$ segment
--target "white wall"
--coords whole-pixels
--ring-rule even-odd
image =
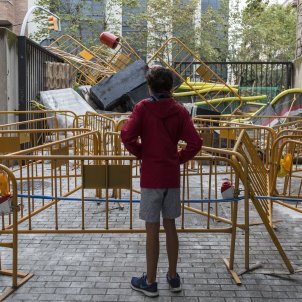
[[[31,36],[36,32],[38,28],[37,23],[33,22],[34,16],[33,14],[32,14],[29,19],[29,21],[27,25],[27,30],[28,28],[27,34],[28,32],[27,36],[28,36],[32,35]],[[29,10],[32,6],[37,5],[36,0],[28,0],[28,8]],[[39,43],[41,41],[35,41],[35,42]]]
[[[108,27],[107,25],[106,31],[108,31],[114,34],[122,35],[122,5],[121,3],[117,3],[117,1],[111,0],[106,0],[106,16]]]
[[[302,88],[302,57],[301,52],[302,54],[301,48],[302,48],[301,44],[302,34],[302,0],[298,0],[297,3],[297,26],[296,47],[296,58],[294,62],[294,71],[295,69],[294,78],[294,87],[297,88]]]
[[[18,91],[19,93],[18,84],[18,57],[17,40],[17,36],[13,33],[7,29],[1,27],[0,32],[0,51],[1,55],[0,66],[0,92],[1,90],[0,99],[0,111],[13,111],[18,110]],[[0,116],[0,124],[7,123],[15,122],[15,117],[11,116]]]

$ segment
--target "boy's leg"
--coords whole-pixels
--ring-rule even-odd
[[[160,223],[158,222],[152,223],[154,222],[146,222],[146,248],[147,270],[147,279],[149,283],[152,283],[156,281],[156,277],[157,267],[159,255],[159,235]]]
[[[164,218],[163,221],[163,225],[165,230],[166,236],[166,246],[168,257],[169,265],[169,269],[168,273],[170,278],[174,278],[176,277],[177,269],[178,253],[179,247],[178,237],[175,224],[175,219],[170,219]]]

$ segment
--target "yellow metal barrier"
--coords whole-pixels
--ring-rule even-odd
[[[119,137],[119,133],[123,124],[127,119],[129,115],[120,113],[122,114],[117,113],[109,114],[98,114],[90,112],[87,112],[85,116],[85,120],[84,127],[90,129],[99,131],[101,136],[102,144],[101,154],[106,155],[112,155],[129,154],[125,152],[121,152],[121,142]]]
[[[64,34],[57,38],[53,43],[46,47],[50,51],[63,58],[67,62],[74,67],[75,72],[74,73],[77,78],[77,82],[81,85],[93,85],[97,84],[100,80],[115,73],[115,69],[110,63],[106,61],[104,57],[99,56],[97,53],[83,45],[83,44],[74,38],[69,35]]]
[[[26,121],[33,120],[50,117],[56,117],[58,122],[58,127],[63,128],[69,128],[73,126],[76,128],[80,126],[77,121],[77,115],[73,111],[63,110],[32,110],[28,111],[0,111],[0,124],[10,124],[19,122],[22,117]],[[48,126],[52,128],[52,124]]]
[[[289,128],[280,130],[277,134],[276,136],[276,140],[277,139],[283,136],[301,136],[302,132],[302,128],[294,127],[293,128]]]
[[[269,189],[270,189],[270,177],[271,163],[269,164],[270,169],[267,169],[264,162],[259,156],[257,148],[248,134],[248,129],[240,129],[240,132],[236,139],[233,150],[236,154],[231,155],[231,159],[237,168],[237,170],[241,179],[246,178],[247,184],[246,192],[248,192],[250,201],[251,200],[261,219],[261,223],[263,223],[272,240],[290,273],[294,273],[294,270],[287,256],[272,227],[272,206]],[[203,151],[213,155],[217,155],[217,149],[213,148],[203,147]],[[249,218],[246,217],[245,223],[251,225],[260,223],[249,223]],[[227,167],[219,171],[223,173],[228,173]],[[216,219],[220,217],[213,217]],[[246,216],[247,212],[245,212]]]
[[[121,123],[127,120],[130,114],[128,113],[111,113],[101,114],[90,112],[86,112],[84,123],[85,128],[88,128],[92,130],[97,130],[104,134],[107,131],[120,131],[121,129]]]
[[[82,85],[94,85],[102,80],[124,68],[135,61],[141,59],[135,51],[122,37],[117,37],[116,46],[114,49],[109,49],[102,45],[90,47],[89,49],[80,42],[69,35],[64,34],[59,37],[50,45],[46,47],[47,49],[61,57],[67,62],[74,67],[75,73],[74,71],[78,83]]]
[[[11,214],[9,214],[9,219],[11,224],[13,225],[12,230],[10,233],[12,237],[12,240],[8,242],[0,241],[0,248],[7,248],[12,250],[12,269],[4,269],[1,264],[1,254],[0,257],[0,275],[11,276],[12,278],[12,286],[6,289],[4,292],[0,293],[0,301],[2,301],[26,282],[34,275],[29,273],[18,272],[18,209],[19,209],[17,201],[18,200],[17,193],[18,195],[17,182],[13,173],[7,167],[0,164],[0,171],[6,173],[8,176],[8,181],[10,192],[12,196],[11,207]],[[2,213],[2,221],[4,220],[4,216]],[[0,235],[3,233],[0,229]]]
[[[232,122],[220,121],[214,122],[211,120],[206,119],[194,118],[193,121],[198,132],[203,139],[203,145],[209,147],[222,148],[232,150],[238,138],[241,131],[245,129],[250,138],[252,139],[253,143],[257,150],[258,157],[265,163],[265,166],[268,170],[270,163],[270,155],[273,143],[275,139],[275,133],[273,129],[269,127],[236,123],[237,122]]]
[[[22,150],[30,150],[36,147],[38,148],[34,150],[46,150],[49,143],[56,143],[57,141],[64,140],[74,137],[80,134],[91,132],[89,129],[80,128],[56,129],[37,129],[15,130],[0,130],[0,154],[4,154],[18,152]],[[56,144],[59,145],[59,143]]]
[[[243,124],[260,125],[270,127],[272,127],[276,132],[289,126],[291,127],[296,122],[300,123],[302,120],[302,116],[275,116],[277,115],[269,116],[264,116],[258,115],[254,116],[243,114],[237,113],[239,114],[234,114],[212,115],[197,115],[193,118],[209,119],[214,122],[221,121],[238,122]]]
[[[58,128],[58,122],[57,117],[53,116],[52,117],[40,118],[41,119],[28,120],[23,122],[19,122],[6,124],[0,124],[0,130],[12,130],[31,129],[41,129],[54,128]]]
[[[89,132],[85,128],[81,134],[73,133],[73,136],[0,157],[1,163],[11,163],[18,186],[18,195],[21,209],[17,219],[20,228],[18,233],[129,233],[144,232],[143,224],[132,217],[141,193],[133,187],[138,186],[139,162],[133,157],[128,156],[120,141],[119,131],[125,120],[115,120],[102,115],[88,114],[85,117],[85,126],[99,130]],[[215,126],[204,127],[206,121],[199,119],[201,126],[197,127],[201,135],[210,132],[212,139],[215,131],[227,131],[221,139],[225,139],[226,149],[218,149],[213,142],[203,148],[203,156],[194,157],[194,165],[185,165],[182,170],[182,212],[181,221],[178,227],[178,232],[200,232],[229,233],[231,237],[229,258],[224,261],[236,282],[240,285],[240,279],[234,270],[236,231],[237,227],[243,230],[245,235],[245,270],[249,271],[249,198],[251,199],[273,241],[290,273],[294,271],[272,227],[272,209],[269,197],[269,172],[259,155],[255,141],[264,135],[268,136],[266,148],[270,148],[275,134],[270,128],[232,123],[226,123],[230,126],[219,127]],[[219,191],[222,181],[226,176],[234,185],[234,199],[230,199],[230,208],[225,208],[225,202],[221,197]],[[129,215],[128,219],[124,214],[121,220],[114,213],[110,202],[126,202],[125,210]],[[2,234],[11,234],[14,224],[11,215],[2,216]],[[243,205],[244,217],[243,221],[238,221],[238,201],[244,199]],[[198,215],[199,227],[191,223],[192,215]],[[45,132],[67,131],[67,129],[46,129]],[[50,215],[50,219],[39,219],[40,213]],[[97,204],[104,205],[104,210],[100,207],[93,207]],[[105,154],[113,156],[98,156],[98,154]],[[81,131],[78,129],[68,129],[71,131]],[[242,195],[238,187],[243,187]],[[220,148],[223,143],[218,140]],[[110,189],[114,193],[110,197]],[[258,200],[256,196],[264,196]],[[247,134],[253,134],[252,138]],[[226,224],[222,228],[221,223]]]
[[[194,95],[196,104],[200,105],[211,111],[223,114],[230,113],[236,113],[244,103],[238,93],[238,89],[225,83],[221,78],[202,61],[200,59],[196,54],[177,38],[170,38],[161,46],[149,60],[148,64],[155,62],[159,63],[163,66],[169,68],[184,84],[190,91],[188,93],[189,96]],[[183,63],[187,64],[183,68]],[[194,82],[198,80],[198,84]]]
[[[239,171],[242,177],[246,175],[248,179],[248,183],[250,198],[262,221],[273,242],[284,262],[289,272],[294,274],[294,270],[287,256],[272,227],[272,205],[270,201],[269,190],[269,171],[266,169],[264,164],[257,154],[257,150],[254,145],[252,140],[249,137],[246,130],[242,130],[237,140],[233,150],[241,154],[247,164],[245,168],[240,159],[235,156],[232,156],[233,161],[235,161],[240,168]]]
[[[87,112],[85,116],[84,123],[85,128],[88,128],[92,130],[97,130],[101,132],[101,134],[103,134],[107,131],[115,131],[116,124],[116,120],[107,115],[94,113],[90,112]]]
[[[127,156],[78,156],[70,155],[40,156],[18,155],[8,155],[0,157],[1,161],[9,160],[23,164],[19,172],[15,172],[20,203],[24,209],[18,216],[19,233],[136,233],[146,232],[143,223],[135,218],[133,212],[138,206],[139,194],[133,191],[133,187],[138,184],[138,180],[133,177],[135,170],[134,166],[136,158]],[[186,166],[182,169],[182,214],[180,223],[178,227],[178,232],[223,233],[231,235],[229,259],[224,260],[236,282],[240,285],[240,279],[234,270],[236,231],[238,225],[246,234],[246,242],[245,257],[247,270],[249,265],[248,230],[249,226],[245,221],[237,223],[239,185],[247,185],[245,180],[240,179],[236,167],[230,159],[224,156],[209,156],[195,157],[198,168],[192,175]],[[226,175],[218,175],[217,171],[222,162],[227,165],[234,183],[235,197],[229,201],[230,207],[222,209],[226,203],[218,192],[218,188]],[[128,216],[118,217],[110,207],[111,202],[126,202],[124,209]],[[4,217],[2,225],[2,233],[10,233],[13,226],[8,217]],[[216,214],[212,212],[213,205],[219,210],[223,211],[224,219],[217,219],[220,223],[211,221]],[[121,198],[112,200],[109,196],[109,189],[121,190]],[[45,212],[49,214],[47,221],[37,214]],[[235,155],[235,152],[222,150],[221,154]],[[191,221],[194,216],[199,217],[197,225]],[[101,207],[97,207],[96,203],[100,203]],[[201,183],[203,189],[198,189]],[[248,206],[243,209],[248,212]],[[23,201],[27,199],[27,205]],[[223,227],[221,223],[226,223]]]
[[[215,120],[196,117],[194,120],[196,127],[204,139],[204,145],[214,147],[223,147],[240,153],[244,158],[247,163],[246,169],[242,168],[241,171],[242,175],[248,175],[250,196],[253,203],[270,235],[284,262],[290,272],[293,273],[293,268],[284,251],[273,230],[273,204],[274,202],[302,213],[302,210],[292,205],[282,201],[282,198],[288,199],[301,198],[301,192],[302,188],[301,183],[302,178],[299,158],[302,158],[302,144],[294,143],[293,140],[302,142],[302,131],[294,127],[301,122],[301,117],[289,117],[294,121],[278,124],[271,128],[269,127],[243,124],[232,121],[220,119]],[[240,167],[240,161],[236,157],[232,157],[238,164]],[[286,121],[288,117],[282,117],[280,119]],[[258,222],[251,222],[250,225],[259,224]],[[210,154],[216,154],[213,150]],[[204,153],[207,148],[203,148]],[[275,198],[280,196],[280,200]]]
[[[67,192],[77,190],[78,184],[78,178],[81,173],[78,169],[79,162],[75,161],[71,163],[67,160],[60,160],[55,163],[55,166],[45,165],[48,167],[45,172],[44,167],[45,161],[36,160],[38,156],[45,156],[49,155],[58,156],[60,155],[65,157],[79,155],[94,156],[99,154],[100,144],[100,137],[98,132],[96,131],[91,132],[84,129],[80,129],[79,134],[63,139],[41,145],[28,149],[9,154],[7,156],[13,155],[26,156],[31,156],[32,160],[28,162],[22,161],[13,161],[6,157],[4,163],[10,166],[15,175],[17,180],[22,185],[19,190],[22,192],[28,190],[28,187],[34,186],[35,179],[44,179],[47,181],[52,179],[54,171],[57,171],[54,167],[58,167],[58,171],[64,175],[61,175],[60,182],[57,184],[52,186],[52,193],[56,190],[62,194],[65,189],[63,183],[66,179],[66,188]],[[47,208],[50,206],[43,198],[42,205],[36,204],[34,202],[22,197],[21,199],[21,209],[20,214],[22,219],[26,220],[28,217],[26,213],[31,216],[35,215],[35,213],[42,210],[38,207]],[[43,182],[40,188],[43,193],[47,186]],[[27,175],[32,175],[33,179],[29,180]],[[28,202],[28,208],[25,207],[26,199]]]
[[[277,139],[273,147],[272,171],[271,176],[271,183],[270,192],[271,196],[281,198],[273,198],[271,202],[274,203],[274,202],[291,209],[302,214],[302,210],[298,206],[302,200],[302,170],[301,166],[302,150],[302,134],[291,135],[293,136],[288,135],[280,137]]]

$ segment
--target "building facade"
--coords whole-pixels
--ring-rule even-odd
[[[84,44],[92,44],[87,41],[97,41],[97,37],[96,32],[105,30],[113,32],[125,37],[138,36],[141,49],[147,49],[147,52],[139,54],[145,59],[148,55],[148,48],[153,35],[149,35],[150,25],[148,22],[144,22],[138,27],[129,26],[128,17],[130,11],[132,15],[140,13],[148,10],[148,0],[139,0],[140,6],[136,8],[130,8],[126,6],[118,5],[116,0],[102,0],[104,1],[83,0],[84,4],[80,6],[81,13],[88,16],[88,20],[96,20],[92,23],[83,21],[80,30],[80,38]],[[15,33],[19,35],[22,22],[27,11],[30,7],[36,4],[36,0],[0,0],[0,25],[8,28]],[[196,21],[208,7],[212,7],[215,11],[223,0],[199,0],[194,13],[196,17],[188,21],[187,28],[198,26]],[[32,15],[27,25],[27,35],[32,36],[37,30],[37,23],[33,22]],[[69,33],[68,29],[70,25],[62,18],[62,33]],[[169,26],[167,37],[174,36],[179,36],[179,33]],[[79,0],[60,0],[68,2],[70,7],[78,5]],[[185,6],[191,0],[182,0]],[[48,35],[56,37],[58,33],[54,35],[51,31]],[[149,53],[153,53],[154,49],[149,49]],[[49,37],[45,37],[36,42],[40,43],[43,39]],[[56,14],[60,15],[60,9]],[[159,20],[159,22],[165,22],[165,20]],[[219,37],[220,40],[224,37]],[[138,42],[132,41],[129,42]]]
[[[128,24],[128,13],[129,8],[125,6],[120,10],[121,14],[122,24],[120,31],[123,37],[130,37],[137,34],[141,48],[147,49],[147,53],[140,53],[141,57],[145,59],[150,57],[158,47],[158,44],[155,48],[151,46],[153,38],[149,33],[153,25],[146,21],[144,25],[137,28],[129,27]],[[192,31],[199,26],[200,19],[202,14],[210,7],[214,10],[218,10],[223,0],[198,0],[194,14],[191,19],[188,19],[188,23],[186,25],[186,29],[192,28]],[[152,15],[152,10],[148,5],[148,0],[140,0],[140,8],[136,9],[135,13],[139,13],[142,11],[146,11]],[[179,37],[180,33],[178,32],[170,26],[168,26],[169,29],[164,33],[166,37],[174,36]],[[161,23],[165,23],[169,24],[169,20],[155,20],[157,24]],[[227,42],[228,36],[219,36],[217,40],[226,39]],[[141,39],[143,31],[146,34],[147,38]],[[190,0],[182,0],[183,4],[190,3]],[[192,37],[192,40],[195,40],[196,43],[200,37]],[[228,20],[228,12],[226,12],[226,17]],[[155,13],[154,19],[157,18]],[[226,2],[229,3],[229,1]]]
[[[28,9],[28,0],[0,0],[0,25],[1,27],[5,27],[9,29],[15,33],[18,34],[20,33],[21,25],[25,15]]]
[[[296,42],[296,57],[294,63],[295,68],[294,83],[294,87],[298,88],[302,88],[302,0],[298,0],[296,1],[297,11],[297,21]]]

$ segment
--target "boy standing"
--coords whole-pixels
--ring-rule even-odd
[[[163,224],[166,235],[166,245],[169,264],[169,268],[166,277],[172,292],[181,292],[181,285],[180,278],[177,272],[177,266],[179,243],[174,219],[181,215],[180,188],[180,165],[193,158],[202,147],[202,140],[195,129],[190,116],[186,109],[172,97],[171,92],[173,85],[173,74],[169,69],[156,65],[148,70],[146,77],[151,98],[140,101],[135,107],[127,122],[122,129],[121,138],[127,150],[141,160],[141,177],[140,182],[141,188],[140,219],[145,220],[146,230],[146,248],[147,274],[143,274],[142,277],[132,277],[131,286],[134,290],[140,291],[150,297],[158,296],[156,277],[157,266],[159,255],[160,212],[162,212]],[[178,151],[178,143],[181,139],[187,143],[184,149]]]

